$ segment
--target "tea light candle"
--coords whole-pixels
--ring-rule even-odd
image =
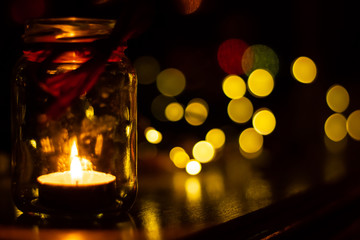
[[[116,198],[115,183],[116,178],[114,175],[97,171],[89,170],[84,171],[82,168],[81,161],[89,162],[88,160],[78,157],[76,143],[74,142],[71,152],[70,157],[71,160],[70,171],[56,172],[42,175],[37,178],[39,185],[39,203],[44,206],[58,209],[79,211],[101,209],[105,208],[114,203]]]
[[[75,180],[71,175],[71,171],[66,171],[64,172],[57,172],[39,176],[37,180],[39,184],[39,200],[40,204],[50,207],[73,210],[80,210],[98,208],[105,208],[115,202],[115,176],[113,175],[95,171],[83,171],[81,178]]]

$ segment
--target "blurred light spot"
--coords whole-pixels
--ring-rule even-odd
[[[240,147],[244,152],[249,153],[255,153],[257,152],[262,148],[263,144],[263,136],[257,132],[256,132],[254,128],[247,128],[240,134],[239,141]]]
[[[155,144],[157,144],[161,142],[162,140],[162,134],[158,131],[155,129],[151,127],[149,127],[145,129],[145,136],[148,142]]]
[[[33,147],[34,148],[36,149],[37,147],[36,140],[32,139],[31,138],[30,143]]]
[[[276,120],[274,115],[269,109],[263,108],[255,112],[253,118],[252,123],[255,130],[259,133],[263,135],[267,135],[271,133],[275,128],[276,124]]]
[[[221,44],[218,49],[217,55],[217,59],[220,66],[227,74],[233,74],[242,75],[244,72],[241,62],[242,62],[243,55],[248,46],[245,42],[240,39],[228,39]]]
[[[187,196],[188,201],[191,202],[197,202],[201,200],[201,185],[199,179],[196,177],[190,177],[186,179],[185,184],[185,188]]]
[[[173,162],[176,167],[181,168],[185,168],[187,163],[190,161],[190,157],[189,156],[185,151],[183,148],[179,147],[174,147],[170,152],[169,154],[170,158]]]
[[[194,146],[192,152],[195,159],[202,163],[206,163],[212,160],[215,154],[215,150],[212,144],[206,141],[198,141]]]
[[[185,110],[185,119],[189,124],[194,126],[198,126],[204,123],[207,118],[208,114],[208,106],[206,102],[204,100],[200,99],[192,99],[194,100],[190,101]]]
[[[180,13],[184,14],[185,15],[191,14],[198,10],[202,2],[202,0],[177,0],[177,2],[179,6]]]
[[[336,114],[332,114],[326,121],[324,127],[325,133],[329,139],[336,142],[340,141],[345,138],[346,134],[347,134],[346,125],[346,119],[343,115],[339,113],[334,113]]]
[[[171,102],[173,103],[168,104],[166,108],[165,109],[165,115],[168,120],[174,122],[181,120],[184,114],[184,110],[182,105],[180,103],[176,102]]]
[[[179,95],[185,88],[186,82],[184,74],[179,70],[174,68],[169,68],[162,71],[157,75],[157,79],[156,80],[158,90],[164,95],[166,96],[173,97]]]
[[[222,84],[223,91],[226,96],[232,99],[238,99],[244,96],[244,95],[246,91],[246,85],[244,80],[240,77],[236,75],[228,75],[224,80]]]
[[[137,58],[134,62],[134,66],[136,70],[138,81],[141,84],[150,84],[156,81],[156,78],[160,71],[160,66],[158,62],[154,57],[148,56],[144,56]]]
[[[229,102],[227,110],[229,116],[231,120],[237,123],[244,123],[248,121],[251,117],[253,113],[253,106],[251,102],[248,98],[244,97],[243,97],[239,99],[234,99]]]
[[[354,140],[360,141],[360,110],[355,110],[357,111],[352,112],[349,116],[346,123],[346,127],[349,134]]]
[[[161,121],[167,121],[167,119],[165,115],[165,110],[168,105],[173,102],[177,102],[176,101],[175,99],[171,97],[167,97],[163,95],[159,95],[152,101],[151,108],[152,113],[155,118]]]
[[[225,143],[225,136],[224,132],[220,129],[219,128],[215,128],[208,131],[208,133],[206,135],[205,140],[213,145],[214,148],[217,149],[221,148]]]
[[[88,119],[92,120],[94,117],[94,108],[91,106],[90,106],[85,110],[85,114]]]
[[[279,68],[279,60],[277,54],[269,47],[265,45],[257,44],[259,45],[253,45],[249,47],[246,49],[242,58],[242,66],[244,70],[244,72],[248,75],[256,69],[264,69],[271,73],[272,76],[276,76],[278,72]]]
[[[292,73],[294,78],[298,81],[302,83],[308,84],[313,82],[315,80],[317,73],[317,68],[315,64],[310,58],[306,57],[299,57],[293,62],[292,67]]]
[[[248,86],[251,93],[255,96],[260,97],[264,97],[269,95],[272,91],[274,87],[274,80],[271,74],[267,71],[263,69],[255,69],[250,75],[248,79]]]
[[[197,161],[195,160],[191,160],[187,163],[186,168],[186,172],[191,175],[195,175],[199,174],[202,168],[201,164]]]
[[[346,89],[343,87],[339,85],[335,85],[331,87],[330,87],[326,95],[326,101],[330,109],[334,111],[335,112],[341,113],[341,112],[345,111],[349,104],[349,95]]]
[[[40,144],[42,148],[42,151],[45,153],[50,153],[55,152],[55,149],[52,142],[49,137],[45,137],[47,138],[40,139]]]

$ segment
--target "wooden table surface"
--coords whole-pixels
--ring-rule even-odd
[[[360,215],[358,207],[360,196],[357,162],[360,158],[354,143],[354,150],[335,155],[325,151],[301,161],[296,161],[300,156],[291,155],[287,152],[277,155],[266,151],[257,159],[246,159],[235,149],[234,145],[228,144],[217,160],[207,165],[199,175],[191,176],[180,170],[167,170],[149,167],[146,163],[139,163],[139,191],[137,199],[131,211],[117,218],[91,221],[64,222],[33,218],[25,215],[14,208],[10,195],[10,178],[7,171],[0,173],[0,239],[59,239],[72,240],[95,239],[204,239],[213,237],[229,239],[267,239],[288,234],[287,239],[306,233],[307,239],[312,239],[309,234],[319,234],[321,239],[327,239],[325,232],[333,238],[351,231],[352,227],[360,225],[357,221]],[[279,161],[279,164],[270,163],[275,160]],[[323,221],[330,218],[333,222]]]

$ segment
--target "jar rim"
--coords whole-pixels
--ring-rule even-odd
[[[116,20],[110,19],[88,18],[67,17],[62,18],[43,18],[30,20],[25,26],[25,31],[23,38],[25,43],[46,42],[52,42],[56,43],[65,42],[92,42],[98,39],[107,38],[109,37],[115,25]]]

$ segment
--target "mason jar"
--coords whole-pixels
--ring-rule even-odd
[[[12,193],[15,206],[24,213],[45,215],[90,215],[99,216],[127,211],[133,204],[137,191],[137,82],[135,71],[125,54],[126,44],[121,43],[107,54],[101,54],[102,47],[110,37],[115,24],[115,20],[75,18],[34,19],[26,25],[24,37],[24,54],[16,65],[12,87],[12,135],[13,139],[12,158]]]

